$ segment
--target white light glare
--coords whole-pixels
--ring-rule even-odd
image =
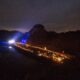
[[[11,47],[13,46],[9,46],[9,49],[13,48]]]
[[[15,42],[15,40],[9,40],[8,43],[10,44],[14,44]]]

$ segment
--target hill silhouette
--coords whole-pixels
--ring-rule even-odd
[[[50,32],[46,31],[44,26],[40,24],[37,24],[34,26],[33,27],[30,31],[30,33],[31,35],[29,39],[29,43],[33,44],[34,45],[41,46],[42,47],[47,46],[48,49],[59,51],[67,51],[72,53],[75,52],[73,53],[77,52],[80,52],[80,31],[79,30],[77,31],[72,31],[60,33],[57,33],[53,31],[54,32]]]

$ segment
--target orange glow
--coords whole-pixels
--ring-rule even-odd
[[[61,53],[53,51],[47,49],[47,47],[41,48],[42,47],[33,46],[29,44],[24,45],[24,47],[21,43],[17,43],[14,45],[24,50],[32,53],[35,54],[35,53],[34,53],[36,49],[36,54],[38,56],[42,56],[56,62],[57,63],[62,63],[66,60],[68,60],[72,57],[71,56],[64,53]],[[49,54],[50,54],[50,55],[49,56]]]

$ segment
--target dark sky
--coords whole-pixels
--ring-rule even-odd
[[[25,31],[29,31],[32,27],[34,25],[38,23],[43,24],[47,30],[54,30],[58,32],[71,30],[75,30],[80,29],[80,0],[0,0],[0,29],[2,29],[15,30],[13,29],[19,30],[24,32]]]

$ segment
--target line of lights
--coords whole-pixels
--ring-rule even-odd
[[[37,52],[38,57],[39,56],[42,56],[50,59],[58,63],[62,63],[66,60],[70,59],[70,55],[64,54],[57,52],[49,50],[45,47],[43,48],[35,46],[34,46],[27,44],[23,46],[23,44],[22,44],[18,42],[17,42],[15,46],[16,46],[24,50],[29,52],[34,53],[35,48]]]

